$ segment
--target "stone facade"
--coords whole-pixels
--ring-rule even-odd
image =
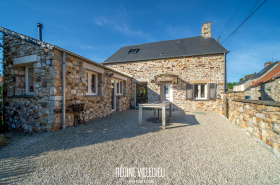
[[[165,74],[174,74],[178,75],[178,83],[172,83],[173,95],[173,107],[177,109],[186,110],[216,110],[216,100],[195,101],[191,100],[186,100],[186,83],[200,84],[217,83],[217,98],[220,98],[221,94],[223,91],[223,78],[224,58],[224,54],[217,54],[215,55],[210,55],[196,56],[176,58],[155,60],[143,61],[138,61],[126,62],[110,64],[103,64],[109,67],[126,73],[132,75],[135,80],[139,82],[146,82],[148,87],[148,101],[160,101],[160,83],[152,83],[156,75]],[[132,98],[134,98],[135,92],[135,83],[133,83],[132,94],[133,94]]]
[[[15,131],[35,132],[50,131],[56,131],[62,128],[62,51],[55,49],[49,45],[41,44],[38,42],[30,42],[20,37],[4,34],[3,42],[4,46],[4,94],[5,116],[4,120],[9,129]],[[111,80],[120,78],[125,79],[124,95],[117,97],[117,111],[125,110],[130,107],[131,87],[131,78],[96,64],[88,62],[84,58],[75,56],[70,53],[66,52],[66,109],[66,126],[72,126],[74,121],[74,116],[70,111],[69,105],[81,103],[84,103],[86,111],[84,115],[84,120],[86,121],[109,115],[112,109],[111,106],[112,99]],[[94,69],[96,67],[104,71],[98,73],[98,95],[94,96],[86,96],[85,62]],[[25,87],[26,81],[25,72],[26,64],[14,65],[15,60],[31,56],[35,56],[37,60],[27,65],[33,67],[33,71],[34,95],[27,95]]]
[[[4,89],[3,87],[4,94],[5,116],[4,120],[11,130],[12,129],[29,132],[36,131],[51,131],[56,115],[54,111],[54,101],[56,97],[54,92],[55,84],[54,76],[55,70],[52,62],[54,57],[52,49],[41,47],[12,36],[4,34],[3,39],[4,51],[3,49],[4,59]],[[34,96],[30,97],[25,95],[25,66],[13,66],[13,59],[32,55],[37,55],[37,61],[33,63]]]
[[[280,78],[277,78],[277,79],[264,83],[261,84],[257,86],[253,87],[250,89],[251,97],[252,100],[258,100],[260,96],[261,98],[261,100],[265,100],[280,101]]]

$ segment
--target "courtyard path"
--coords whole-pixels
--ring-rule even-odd
[[[30,134],[18,133],[8,133],[8,145],[0,148],[0,184],[131,184],[150,182],[156,184],[280,184],[280,160],[244,132],[215,112],[205,112],[205,114],[194,114],[190,112],[177,111],[173,112],[172,117],[165,130],[160,129],[161,124],[145,121],[153,116],[153,110],[143,110],[143,127],[138,126],[138,110],[128,110],[89,122],[84,126],[72,127],[52,133],[34,133]],[[153,177],[139,177],[137,170],[150,167],[160,171],[156,174],[152,173]],[[118,177],[122,171],[115,171],[121,167],[127,167],[136,171],[134,178],[132,173],[129,177]]]

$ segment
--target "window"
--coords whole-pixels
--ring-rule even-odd
[[[205,93],[206,89],[206,85],[204,84],[195,84],[194,87],[194,98],[197,99],[206,99],[206,91]]]
[[[138,52],[139,50],[139,48],[135,49],[136,48],[133,49],[129,49],[131,50],[127,53],[131,54],[134,54]]]
[[[169,87],[170,86],[166,85],[164,87],[164,94],[169,94]]]
[[[34,95],[34,86],[33,71],[33,67],[31,66],[27,66],[29,67],[25,67],[25,81],[26,81],[25,85],[26,87],[25,86],[26,90],[26,95]]]
[[[89,95],[97,95],[98,93],[98,81],[97,74],[90,71],[86,71],[86,78],[87,86],[86,90],[87,90],[86,94]]]
[[[116,95],[123,95],[123,82],[121,81],[116,80],[116,86],[117,90]]]

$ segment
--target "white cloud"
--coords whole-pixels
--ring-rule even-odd
[[[109,22],[106,16],[97,16],[99,17],[95,17],[94,22],[98,25],[103,25],[108,23]]]

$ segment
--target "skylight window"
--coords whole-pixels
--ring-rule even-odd
[[[138,52],[139,48],[134,49],[136,48],[132,49],[129,49],[131,50],[127,53],[131,54],[134,54]]]

